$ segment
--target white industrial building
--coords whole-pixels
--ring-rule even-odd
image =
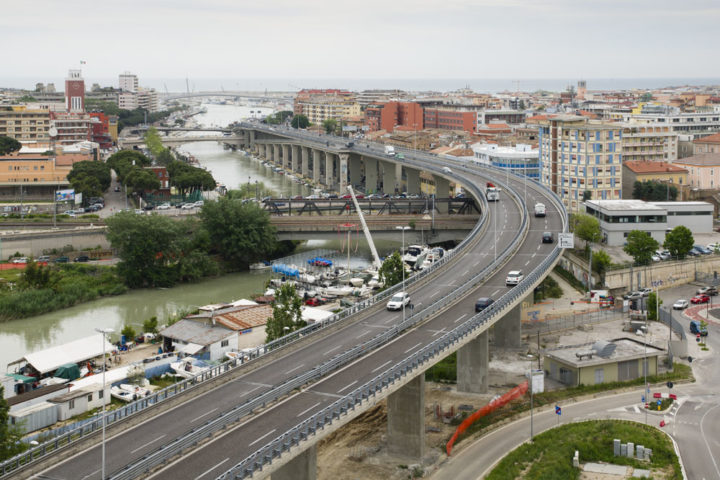
[[[514,147],[500,146],[492,144],[475,143],[471,147],[474,153],[474,161],[481,164],[494,166],[500,168],[509,168],[511,172],[522,175],[526,175],[530,178],[540,180],[539,149],[533,149],[531,145],[523,144],[518,144]]]
[[[598,219],[603,236],[602,241],[610,246],[621,246],[625,244],[629,233],[634,230],[645,231],[661,244],[664,243],[666,232],[680,225],[684,225],[694,234],[712,232],[713,218],[713,205],[706,202],[647,202],[640,200],[589,200],[585,202],[586,213]]]

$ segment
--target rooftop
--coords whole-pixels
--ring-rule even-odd
[[[583,367],[642,358],[646,355],[650,357],[660,355],[663,350],[642,342],[629,338],[618,338],[605,342],[589,342],[584,344],[569,346],[545,352],[545,356],[556,359],[568,364],[578,367]],[[598,346],[604,346],[604,349],[597,349]],[[607,354],[605,356],[601,356],[604,350]],[[581,357],[575,354],[582,354]]]
[[[704,153],[676,160],[675,163],[680,165],[703,166],[720,166],[720,153]]]
[[[715,134],[693,140],[694,145],[695,144],[705,144],[707,143],[720,144],[720,133],[715,133]]]
[[[600,209],[611,211],[644,210],[642,211],[652,210],[660,212],[660,211],[664,212],[665,209],[650,203],[640,200],[629,200],[587,200],[585,203]]]
[[[687,173],[687,170],[681,167],[676,166],[666,162],[658,161],[629,160],[623,163],[624,166],[636,174],[641,173]]]
[[[203,346],[207,346],[222,340],[236,333],[234,331],[219,325],[212,325],[190,320],[183,319],[170,326],[160,331],[159,334],[166,337],[188,343],[191,343]]]

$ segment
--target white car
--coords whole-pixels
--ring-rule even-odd
[[[520,283],[524,278],[524,276],[521,270],[518,270],[514,271],[510,271],[507,276],[506,279],[506,286],[514,286]]]
[[[15,264],[24,264],[28,263],[28,258],[26,257],[20,257],[12,260],[12,263]]]
[[[402,309],[410,303],[410,298],[408,293],[404,292],[398,292],[391,297],[387,304],[387,309],[391,311],[398,310]]]
[[[186,203],[181,206],[181,209],[186,210],[188,210],[196,208],[196,207],[195,203]]]
[[[720,249],[720,244],[718,243],[711,243],[706,246],[706,248],[710,250],[711,252],[715,253],[716,250]]]
[[[689,302],[687,300],[683,299],[678,299],[673,305],[673,309],[678,310],[682,310],[688,307],[689,306]]]
[[[165,203],[160,205],[157,208],[157,210],[167,210],[171,208],[171,206],[169,204]]]
[[[204,205],[204,201],[202,200],[200,200],[194,203],[195,207],[202,207]]]

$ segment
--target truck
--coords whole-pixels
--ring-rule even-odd
[[[385,154],[389,156],[395,156],[395,153],[394,146],[387,145],[383,148],[385,148]]]
[[[486,190],[485,194],[488,201],[499,201],[499,191],[496,186],[492,183],[491,182],[487,182],[486,186]]]
[[[544,204],[542,203],[536,203],[534,209],[534,213],[535,217],[545,217],[546,215],[546,208]]]

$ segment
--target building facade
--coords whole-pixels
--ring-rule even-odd
[[[623,125],[622,143],[623,161],[651,161],[672,162],[678,159],[678,134],[672,131],[671,127],[667,125],[641,124],[632,123],[627,123]]]
[[[431,128],[449,130],[463,130],[471,134],[476,133],[477,111],[462,110],[445,108],[431,108],[425,107],[423,114],[423,123],[426,128]]]
[[[15,139],[21,142],[26,141],[46,141],[49,137],[47,132],[50,126],[50,114],[49,110],[41,109],[29,109],[25,106],[4,106],[0,108],[0,136],[7,136]]]
[[[703,190],[708,189],[716,189],[720,188],[720,153],[702,153],[678,160],[674,164],[677,166],[684,168],[688,171],[688,177],[687,184],[691,187]]]
[[[687,169],[666,162],[652,161],[624,160],[623,165],[622,178],[623,198],[632,198],[632,194],[634,187],[635,181],[655,181],[665,183],[669,186],[672,185],[680,186],[688,184],[688,173]]]
[[[92,119],[88,114],[80,113],[50,112],[51,126],[55,127],[58,135],[54,138],[58,145],[69,145],[85,141],[90,141],[92,138]]]
[[[526,116],[525,112],[517,110],[482,110],[477,112],[477,119],[476,124],[481,125],[493,123],[505,123],[511,125],[521,124],[525,122]]]
[[[119,75],[119,89],[125,92],[130,92],[135,93],[138,89],[138,77],[130,72],[127,71]]]
[[[693,154],[714,153],[720,154],[720,133],[715,134],[704,137],[697,138],[692,141],[693,145]]]
[[[65,81],[65,107],[67,112],[80,113],[85,112],[85,107],[84,103],[85,99],[85,85],[80,70],[70,70]]]
[[[539,126],[539,156],[541,167],[541,182],[557,194],[568,209],[572,212],[582,211],[583,198],[607,200],[622,199],[622,129],[621,125],[588,120],[584,117],[569,115],[559,115],[545,119]]]
[[[498,168],[509,169],[514,173],[526,176],[535,180],[540,180],[540,174],[539,151],[526,144],[518,144],[513,147],[505,147],[494,144],[475,144],[471,146],[474,153],[475,161],[481,164],[493,166]]]

